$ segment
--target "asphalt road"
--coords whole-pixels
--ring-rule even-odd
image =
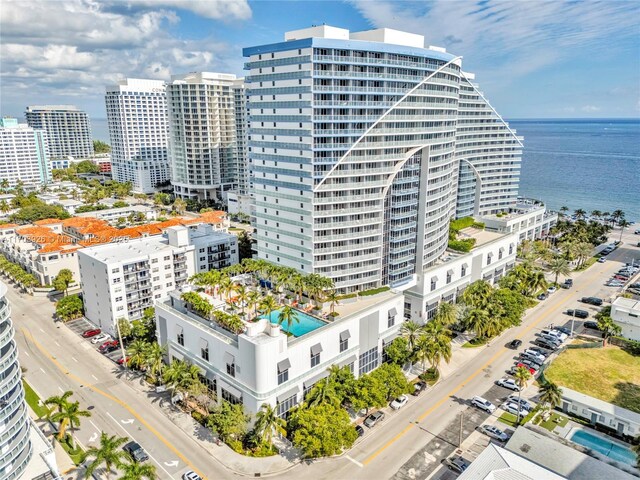
[[[122,377],[122,369],[96,351],[95,347],[65,326],[54,323],[51,316],[53,309],[51,301],[19,294],[10,287],[7,296],[12,307],[21,364],[27,368],[26,378],[43,399],[70,389],[83,408],[91,410],[92,417],[84,420],[76,436],[83,446],[95,443],[101,431],[133,438],[147,450],[162,479],[177,478],[189,468],[208,478],[228,479],[236,477],[215,460],[215,445],[205,449],[174,424],[154,399],[149,398],[133,388]],[[385,421],[369,431],[345,456],[311,462],[297,467],[279,476],[283,478],[342,479],[371,479],[402,478],[411,468],[411,462],[433,442],[440,442],[443,451],[455,441],[447,433],[462,413],[468,411],[470,397],[487,394],[493,401],[493,394],[507,396],[509,392],[492,385],[513,363],[516,353],[505,346],[514,338],[522,339],[526,344],[534,339],[537,332],[551,323],[558,325],[571,322],[563,313],[566,309],[578,307],[595,313],[598,309],[577,302],[581,296],[599,296],[607,299],[617,290],[603,285],[607,278],[623,263],[640,257],[640,248],[625,246],[637,244],[640,237],[627,232],[624,239],[627,243],[610,255],[606,263],[596,264],[584,272],[574,276],[574,286],[570,291],[561,289],[528,313],[521,326],[509,330],[485,348],[467,365],[412,401],[401,410],[388,415]],[[464,429],[468,431],[487,414],[480,413],[480,417],[469,418]],[[82,478],[81,472],[70,472],[65,478]],[[418,476],[406,475],[411,478],[425,478],[422,472]],[[576,329],[581,328],[581,322],[576,321]]]

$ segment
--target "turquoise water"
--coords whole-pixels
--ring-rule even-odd
[[[296,310],[298,322],[294,320],[289,331],[287,324],[283,323],[281,327],[283,331],[290,333],[296,337],[299,337],[327,324],[321,320],[311,316],[306,313],[299,310]],[[274,310],[268,317],[271,323],[277,324],[280,310]],[[267,318],[264,314],[259,318]]]
[[[636,463],[636,455],[632,450],[617,442],[613,442],[602,436],[594,434],[585,430],[578,429],[573,431],[571,435],[568,439],[583,446],[596,451],[616,461],[634,466]]]

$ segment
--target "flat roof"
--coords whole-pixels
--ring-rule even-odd
[[[611,304],[617,307],[625,310],[634,311],[640,312],[640,301],[634,299],[622,297],[619,297]]]
[[[568,400],[575,401],[592,408],[603,413],[607,413],[613,415],[617,418],[625,420],[636,425],[640,425],[640,414],[597,398],[585,394],[566,387],[562,386],[562,397]]]
[[[140,257],[146,257],[153,252],[166,250],[170,250],[175,247],[170,246],[167,239],[159,235],[157,236],[145,237],[140,239],[136,239],[123,242],[110,243],[93,247],[89,247],[81,250],[82,253],[104,263],[114,263],[132,261]]]
[[[482,229],[479,229],[471,227],[468,227],[460,231],[458,238],[460,240],[467,238],[472,238],[476,239],[476,243],[474,248],[487,244],[504,237],[506,235],[503,233],[493,232]]]

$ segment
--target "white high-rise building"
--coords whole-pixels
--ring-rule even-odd
[[[166,95],[166,82],[157,80],[137,79],[126,79],[106,88],[105,100],[109,132],[112,150],[112,175],[115,181],[132,183],[134,191],[141,193],[153,193],[159,185],[166,185],[169,180],[168,147],[168,125]]]
[[[16,118],[0,118],[0,178],[5,179],[13,186],[20,182],[29,185],[41,185],[50,182],[52,178],[49,163],[49,150],[46,131],[35,129],[25,124],[19,124]]]
[[[326,25],[286,33],[284,42],[245,49],[250,119],[249,153],[252,173],[257,249],[259,258],[332,278],[342,292],[371,289],[385,285],[406,290],[417,285],[417,295],[423,297],[426,271],[438,264],[447,250],[450,220],[456,215],[487,214],[507,210],[516,202],[521,142],[470,81],[472,75],[461,72],[462,59],[437,47],[426,47],[423,36],[388,29],[354,32]],[[471,273],[469,268],[462,268],[462,277]]]
[[[210,199],[220,201],[226,200],[226,192],[246,189],[246,131],[244,124],[246,120],[244,83],[231,74],[202,72],[173,76],[167,90],[167,99],[169,110],[171,179],[175,194],[183,198],[206,200]]]
[[[26,119],[29,126],[46,131],[49,143],[50,156],[52,159],[63,158],[70,156],[77,159],[83,159],[90,158],[94,153],[91,132],[90,121],[87,113],[71,105],[44,105],[42,106],[27,106],[25,114]]]

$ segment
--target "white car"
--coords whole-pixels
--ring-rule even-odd
[[[91,340],[92,344],[93,344],[103,343],[111,339],[110,335],[103,333],[95,337]]]
[[[551,287],[548,287],[547,292],[548,294],[552,294],[556,292],[557,290],[557,288],[553,286],[549,286]]]
[[[520,417],[522,417],[526,416],[529,412],[523,407],[514,402],[508,402],[501,408],[507,412],[517,416],[519,413]]]
[[[401,395],[390,403],[390,407],[395,410],[398,410],[407,404],[409,398],[405,395]]]
[[[529,412],[533,409],[533,405],[530,402],[523,398],[518,399],[518,395],[513,394],[508,397],[508,398],[506,402],[511,403],[520,404],[521,407],[529,411]]]
[[[200,476],[194,472],[190,470],[189,470],[182,475],[182,479],[185,480],[202,480]]]
[[[605,263],[606,261],[606,257],[601,257],[596,261],[599,263]]]
[[[509,438],[509,437],[506,433],[494,426],[490,425],[482,425],[477,429],[482,433],[494,439],[498,440],[502,442],[506,442]]]
[[[471,400],[471,404],[476,407],[490,414],[492,414],[496,409],[495,405],[483,398],[478,396],[476,396]]]
[[[537,362],[541,364],[542,363],[546,360],[546,356],[537,351],[531,349],[527,349],[522,353],[526,356],[536,360]]]
[[[505,388],[509,389],[513,391],[520,391],[521,389],[517,384],[514,379],[508,378],[502,378],[496,382],[496,384]]]

